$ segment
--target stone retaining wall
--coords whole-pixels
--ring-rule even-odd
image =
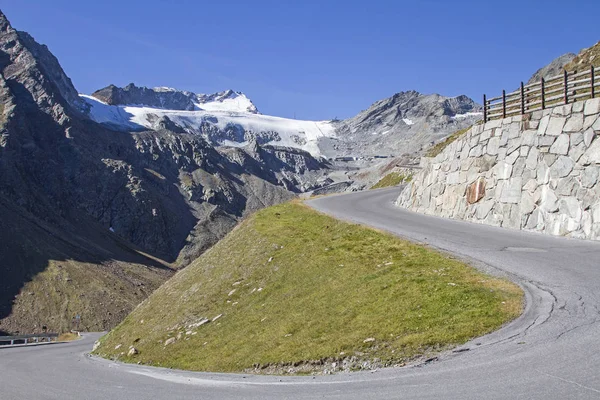
[[[592,99],[519,116],[496,120],[475,126],[434,158],[424,158],[421,162],[423,170],[416,175],[397,200],[398,205],[422,213],[489,224],[499,226],[543,232],[548,234],[600,240],[600,140],[596,138],[600,131],[600,99]]]

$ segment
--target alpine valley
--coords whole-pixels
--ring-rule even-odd
[[[232,229],[243,218],[261,208],[286,201],[303,193],[363,189],[373,184],[385,171],[414,162],[429,146],[481,119],[481,107],[466,96],[446,97],[407,91],[377,102],[349,120],[305,121],[263,115],[245,94],[229,90],[213,94],[199,94],[165,87],[147,88],[130,84],[123,88],[110,85],[89,95],[80,94],[49,49],[24,32],[16,31],[0,11],[0,231],[0,331],[15,333],[47,330],[62,331],[70,329],[74,314],[82,314],[81,330],[109,330],[177,270],[188,265]]]

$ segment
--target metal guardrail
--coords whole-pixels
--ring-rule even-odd
[[[59,335],[56,333],[41,333],[37,334],[30,334],[11,336],[0,336],[0,347],[4,345],[13,345],[17,342],[23,342],[22,344],[27,344],[30,342],[37,343],[47,341],[45,342],[49,342],[57,339]]]

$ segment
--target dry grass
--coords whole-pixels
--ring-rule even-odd
[[[396,186],[402,183],[409,182],[412,180],[412,175],[406,175],[402,173],[398,172],[391,172],[378,181],[376,184],[371,187],[371,189],[375,189],[387,187]]]
[[[577,71],[582,72],[590,69],[592,65],[595,67],[600,67],[600,41],[593,46],[589,48],[582,50],[570,63],[565,66],[565,69],[569,71]]]
[[[427,157],[435,157],[441,153],[446,147],[456,140],[461,136],[467,132],[472,127],[467,127],[456,132],[447,137],[445,140],[436,144],[429,149],[428,150],[425,155]]]
[[[76,333],[69,332],[59,335],[59,336],[57,340],[63,342],[68,342],[77,340],[81,337]]]
[[[144,299],[169,276],[171,272],[159,273],[142,265],[111,261],[100,264],[89,263],[72,260],[59,261],[49,260],[47,268],[25,284],[21,292],[14,300],[13,312],[10,318],[31,329],[47,326],[48,330],[62,332],[73,330],[72,319],[77,314],[81,315],[80,330],[85,331],[99,331],[109,329],[124,319],[130,311]]]

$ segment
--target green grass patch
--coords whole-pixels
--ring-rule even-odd
[[[405,182],[410,182],[412,179],[412,175],[408,175],[398,172],[391,172],[378,181],[376,184],[371,187],[371,189],[375,189],[394,186],[398,185]]]
[[[467,132],[472,127],[468,127],[455,132],[447,137],[444,141],[440,142],[429,148],[425,155],[427,157],[435,157],[441,153],[446,147],[456,140],[461,136]]]
[[[102,339],[96,354],[124,361],[190,370],[232,372],[314,372],[316,369],[302,369],[302,365],[318,366],[335,361],[351,361],[352,369],[359,369],[363,360],[379,366],[396,365],[457,345],[494,330],[521,314],[522,291],[513,283],[485,275],[457,260],[427,248],[369,228],[340,221],[317,212],[298,202],[291,202],[261,210],[247,219],[216,245],[158,289],[116,328]],[[140,353],[126,356],[131,345]]]

